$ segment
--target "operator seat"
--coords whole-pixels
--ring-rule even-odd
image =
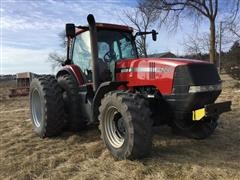
[[[99,74],[99,81],[102,82],[111,81],[112,78],[111,75],[108,64],[107,63],[102,60],[104,59],[98,58]]]

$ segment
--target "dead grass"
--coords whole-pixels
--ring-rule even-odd
[[[227,76],[223,76],[224,82],[224,90],[218,101],[232,100],[233,104],[233,110],[220,116],[219,125],[214,134],[208,139],[199,141],[173,135],[168,127],[154,128],[155,134],[153,141],[153,150],[149,157],[138,161],[115,161],[103,144],[99,137],[99,133],[96,127],[91,127],[84,131],[77,134],[67,132],[56,138],[50,139],[41,139],[35,135],[32,131],[31,121],[29,116],[28,101],[28,97],[8,98],[4,98],[0,99],[0,179],[240,179],[240,90],[234,85],[239,82],[233,80]],[[1,96],[6,96],[8,87],[1,85],[0,90]]]

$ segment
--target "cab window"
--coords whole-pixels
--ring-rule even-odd
[[[74,45],[73,50],[73,54],[72,59],[74,64],[78,65],[80,67],[84,74],[88,75],[88,73],[91,69],[91,51],[90,40],[90,36],[89,31],[87,31],[82,33],[77,36],[76,36]]]

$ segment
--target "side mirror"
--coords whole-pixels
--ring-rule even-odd
[[[72,24],[68,23],[70,24],[66,24],[65,29],[66,37],[70,37],[71,38],[75,37],[75,26],[76,25]]]
[[[152,30],[152,40],[155,41],[157,40],[157,35],[158,33],[154,30]]]
[[[134,35],[134,39],[138,36],[150,34],[152,34],[152,38],[154,42],[155,41],[157,40],[157,35],[158,33],[154,30],[153,30],[149,32],[138,32]]]

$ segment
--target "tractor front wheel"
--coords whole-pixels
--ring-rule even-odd
[[[152,139],[152,121],[150,118],[150,112],[147,101],[143,98],[138,95],[121,92],[115,91],[117,92],[111,92],[105,95],[101,102],[101,105],[99,109],[100,114],[99,117],[100,122],[99,127],[101,133],[101,137],[107,147],[115,158],[120,159],[133,159],[140,158],[148,154],[151,149]]]

